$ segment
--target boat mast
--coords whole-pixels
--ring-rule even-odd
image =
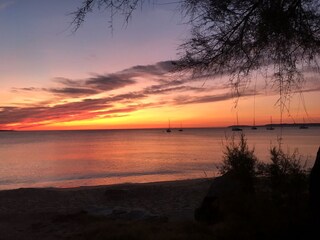
[[[237,119],[237,127],[239,125],[238,120],[238,111],[236,115]]]

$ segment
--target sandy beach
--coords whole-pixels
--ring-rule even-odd
[[[219,221],[215,223],[197,222],[194,218],[194,211],[200,206],[212,183],[212,178],[189,180],[133,184],[131,183],[115,185],[71,188],[30,188],[0,191],[0,240],[47,240],[66,239],[70,240],[135,239],[227,239],[302,239],[313,234],[313,224],[310,220],[308,213],[308,192],[304,190],[299,194],[275,195],[268,191],[267,184],[263,178],[256,183],[256,192],[252,194],[235,193],[223,196],[217,201],[221,211],[209,214],[218,214]]]
[[[126,184],[103,186],[71,188],[67,189],[50,188],[38,189],[21,189],[0,191],[0,239],[90,239],[86,234],[93,226],[97,227],[100,224],[107,224],[113,230],[115,223],[136,223],[137,225],[148,222],[171,224],[182,222],[193,222],[193,216],[195,208],[199,206],[209,187],[210,183],[210,179],[195,179],[190,180],[136,184]],[[118,238],[111,235],[109,237],[113,239]]]

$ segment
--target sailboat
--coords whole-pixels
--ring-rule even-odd
[[[253,126],[250,128],[253,130],[257,130],[257,127],[255,125],[255,120],[253,120]]]
[[[237,125],[233,127],[232,126],[232,131],[242,131],[242,128],[239,127],[238,120],[238,112],[237,114]]]
[[[183,131],[181,122],[180,124],[180,129],[177,131]]]
[[[269,126],[268,125],[266,129],[269,130],[274,130],[274,127],[272,125],[272,115],[270,118],[271,124]]]
[[[308,127],[305,123],[305,119],[303,117],[303,123],[304,124],[300,125],[299,129],[308,129]]]
[[[256,88],[256,84],[255,82],[254,96],[254,104],[253,108],[254,106],[253,112],[254,116],[253,117],[253,126],[250,128],[253,130],[257,130],[257,127],[255,125],[255,100]]]
[[[168,129],[167,127],[166,132],[170,133],[171,131],[170,121],[169,119]]]

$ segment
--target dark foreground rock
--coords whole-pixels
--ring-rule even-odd
[[[223,175],[214,179],[211,184],[209,190],[207,194],[203,200],[200,207],[195,210],[195,218],[197,221],[211,223],[211,224],[219,222],[223,218],[222,203],[222,199],[232,197],[236,194],[241,193],[243,189],[242,186],[236,178],[232,173],[227,173]]]

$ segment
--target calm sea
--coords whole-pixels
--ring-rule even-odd
[[[147,182],[173,180],[215,176],[217,172],[216,168],[222,158],[223,143],[234,134],[240,135],[226,128],[217,128],[213,129],[185,129],[181,132],[174,129],[170,134],[158,129],[146,130],[110,130],[88,131],[50,131],[28,132],[0,132],[0,189],[12,189],[24,187],[69,187],[99,185],[129,182]],[[320,143],[320,127],[312,127],[303,130],[291,127],[282,129],[282,143],[285,151],[293,152],[297,147],[309,166],[313,165],[316,153]],[[264,128],[252,129],[243,129],[249,145],[255,148],[256,154],[261,161],[268,161],[270,146],[277,145],[277,140],[280,135],[280,128],[270,132]]]

